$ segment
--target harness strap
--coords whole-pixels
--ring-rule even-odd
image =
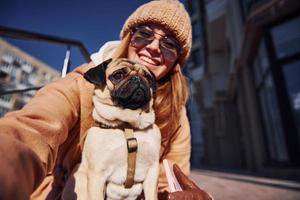
[[[131,188],[134,183],[135,185],[134,179],[136,163],[136,157],[138,145],[137,147],[137,141],[135,137],[134,136],[133,129],[128,128],[124,128],[125,133],[125,137],[127,145],[128,157],[127,159],[128,163],[127,170],[127,176],[124,185],[125,188]],[[100,122],[95,121],[93,125],[94,126],[99,127],[104,129],[108,129],[113,128]]]
[[[125,188],[131,188],[134,183],[135,168],[136,162],[136,157],[138,145],[137,147],[137,141],[133,133],[133,129],[126,129],[125,127],[125,135],[127,143],[128,157],[128,161],[127,176],[126,180],[124,184]]]

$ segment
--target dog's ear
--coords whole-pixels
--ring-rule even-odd
[[[106,83],[106,76],[105,72],[109,63],[113,60],[112,59],[108,59],[97,66],[90,69],[84,74],[84,78],[90,82],[102,88]]]

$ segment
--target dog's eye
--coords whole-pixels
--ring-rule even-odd
[[[117,72],[113,74],[113,78],[116,80],[120,80],[124,78],[124,73],[120,71],[118,72]]]

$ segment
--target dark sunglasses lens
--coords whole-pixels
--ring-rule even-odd
[[[151,40],[154,38],[154,33],[150,30],[148,30],[145,28],[141,29],[139,29],[136,31],[136,35],[143,38]]]
[[[167,49],[163,47],[162,46],[161,51],[164,57],[168,60],[175,61],[177,59],[178,55],[176,51],[172,51],[169,49]]]
[[[144,46],[148,44],[152,41],[154,37],[153,32],[146,30],[143,29],[139,30],[139,29],[134,32],[131,42],[131,46],[132,44],[133,46],[139,48],[137,47],[141,47]]]
[[[180,45],[175,40],[168,37],[164,38],[162,38],[160,42],[161,46],[171,52],[174,52],[172,53],[177,55],[176,56],[180,53]]]

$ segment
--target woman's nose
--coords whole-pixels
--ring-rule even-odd
[[[155,54],[160,54],[160,50],[159,39],[155,38],[154,39],[154,40],[146,46],[146,48],[150,53]]]

